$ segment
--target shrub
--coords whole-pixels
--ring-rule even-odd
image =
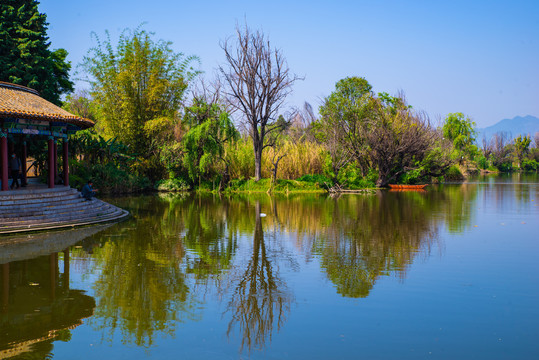
[[[427,180],[423,174],[423,169],[421,168],[417,168],[419,169],[414,169],[409,171],[404,174],[399,178],[398,183],[403,184],[416,184],[424,182],[428,181]]]
[[[341,169],[337,178],[338,183],[347,188],[352,189],[357,189],[372,188],[376,187],[376,183],[378,176],[378,172],[374,169],[370,169],[367,175],[363,177],[360,168],[355,164],[349,164],[342,169]]]
[[[447,181],[459,181],[464,179],[464,177],[460,170],[457,166],[453,165],[448,169],[444,175],[444,180]]]
[[[162,191],[173,192],[184,191],[188,191],[190,188],[186,181],[184,179],[180,178],[169,178],[171,179],[167,179],[159,181],[156,185],[157,190]]]
[[[539,168],[539,162],[536,161],[532,159],[530,160],[523,160],[521,168],[523,171],[530,172],[534,172],[538,170]]]
[[[511,172],[513,169],[512,163],[510,162],[500,162],[502,163],[495,164],[496,168],[501,172]]]
[[[304,191],[319,192],[323,188],[316,182],[293,180],[276,180],[272,186],[271,179],[267,179],[262,179],[257,182],[252,179],[246,180],[245,179],[239,180],[231,180],[228,185],[229,185],[226,191],[237,192],[268,192],[268,191],[289,193],[288,192]]]
[[[284,143],[278,154],[287,154],[279,162],[277,177],[281,179],[296,179],[305,174],[321,174],[323,171],[323,159],[321,155],[323,152],[323,147],[317,143],[311,142],[301,142],[295,143],[289,140]],[[274,149],[269,148],[264,152],[263,163],[263,177],[270,177],[273,166],[271,163]]]
[[[244,179],[248,178],[254,174],[254,160],[253,145],[249,138],[244,138],[232,143],[228,143],[225,146],[226,157],[229,162],[229,170],[231,178],[236,179]]]
[[[100,193],[107,194],[130,193],[143,191],[151,189],[151,184],[148,178],[135,175],[123,169],[119,169],[113,163],[101,164],[91,164],[73,159],[71,165],[70,186],[80,189],[90,178],[94,181],[95,188],[99,189]]]
[[[332,180],[327,177],[323,175],[317,174],[306,174],[297,179],[297,181],[319,184],[317,185],[321,188],[322,188],[326,189],[333,186],[334,185]]]
[[[488,159],[484,156],[480,156],[477,161],[477,164],[479,168],[484,170],[489,168],[489,163]]]

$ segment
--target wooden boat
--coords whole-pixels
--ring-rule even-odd
[[[392,189],[405,190],[420,190],[425,188],[428,184],[414,185],[407,185],[393,184],[389,184],[389,187]]]

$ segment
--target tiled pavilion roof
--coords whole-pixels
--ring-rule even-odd
[[[23,86],[4,82],[0,82],[0,118],[13,118],[54,122],[63,122],[77,126],[83,129],[89,128],[94,126],[94,122],[88,119],[76,116],[40,97],[37,91]]]

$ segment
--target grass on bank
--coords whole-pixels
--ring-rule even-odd
[[[256,181],[252,179],[246,180],[231,180],[224,192],[268,192],[281,193],[304,192],[323,192],[327,191],[316,182],[312,182],[296,180],[277,180],[272,183],[271,179],[263,179]]]

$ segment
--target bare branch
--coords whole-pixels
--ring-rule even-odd
[[[219,69],[227,86],[224,92],[230,107],[234,110],[242,114],[241,122],[249,127],[249,133],[252,139],[255,156],[255,179],[259,180],[261,176],[261,163],[262,151],[264,147],[266,135],[276,129],[270,126],[271,121],[276,118],[287,96],[291,91],[293,83],[301,78],[290,74],[286,61],[280,50],[272,49],[269,42],[260,31],[252,32],[246,25],[242,28],[236,26],[236,42],[231,42],[229,38],[220,45],[225,52],[226,66]]]

